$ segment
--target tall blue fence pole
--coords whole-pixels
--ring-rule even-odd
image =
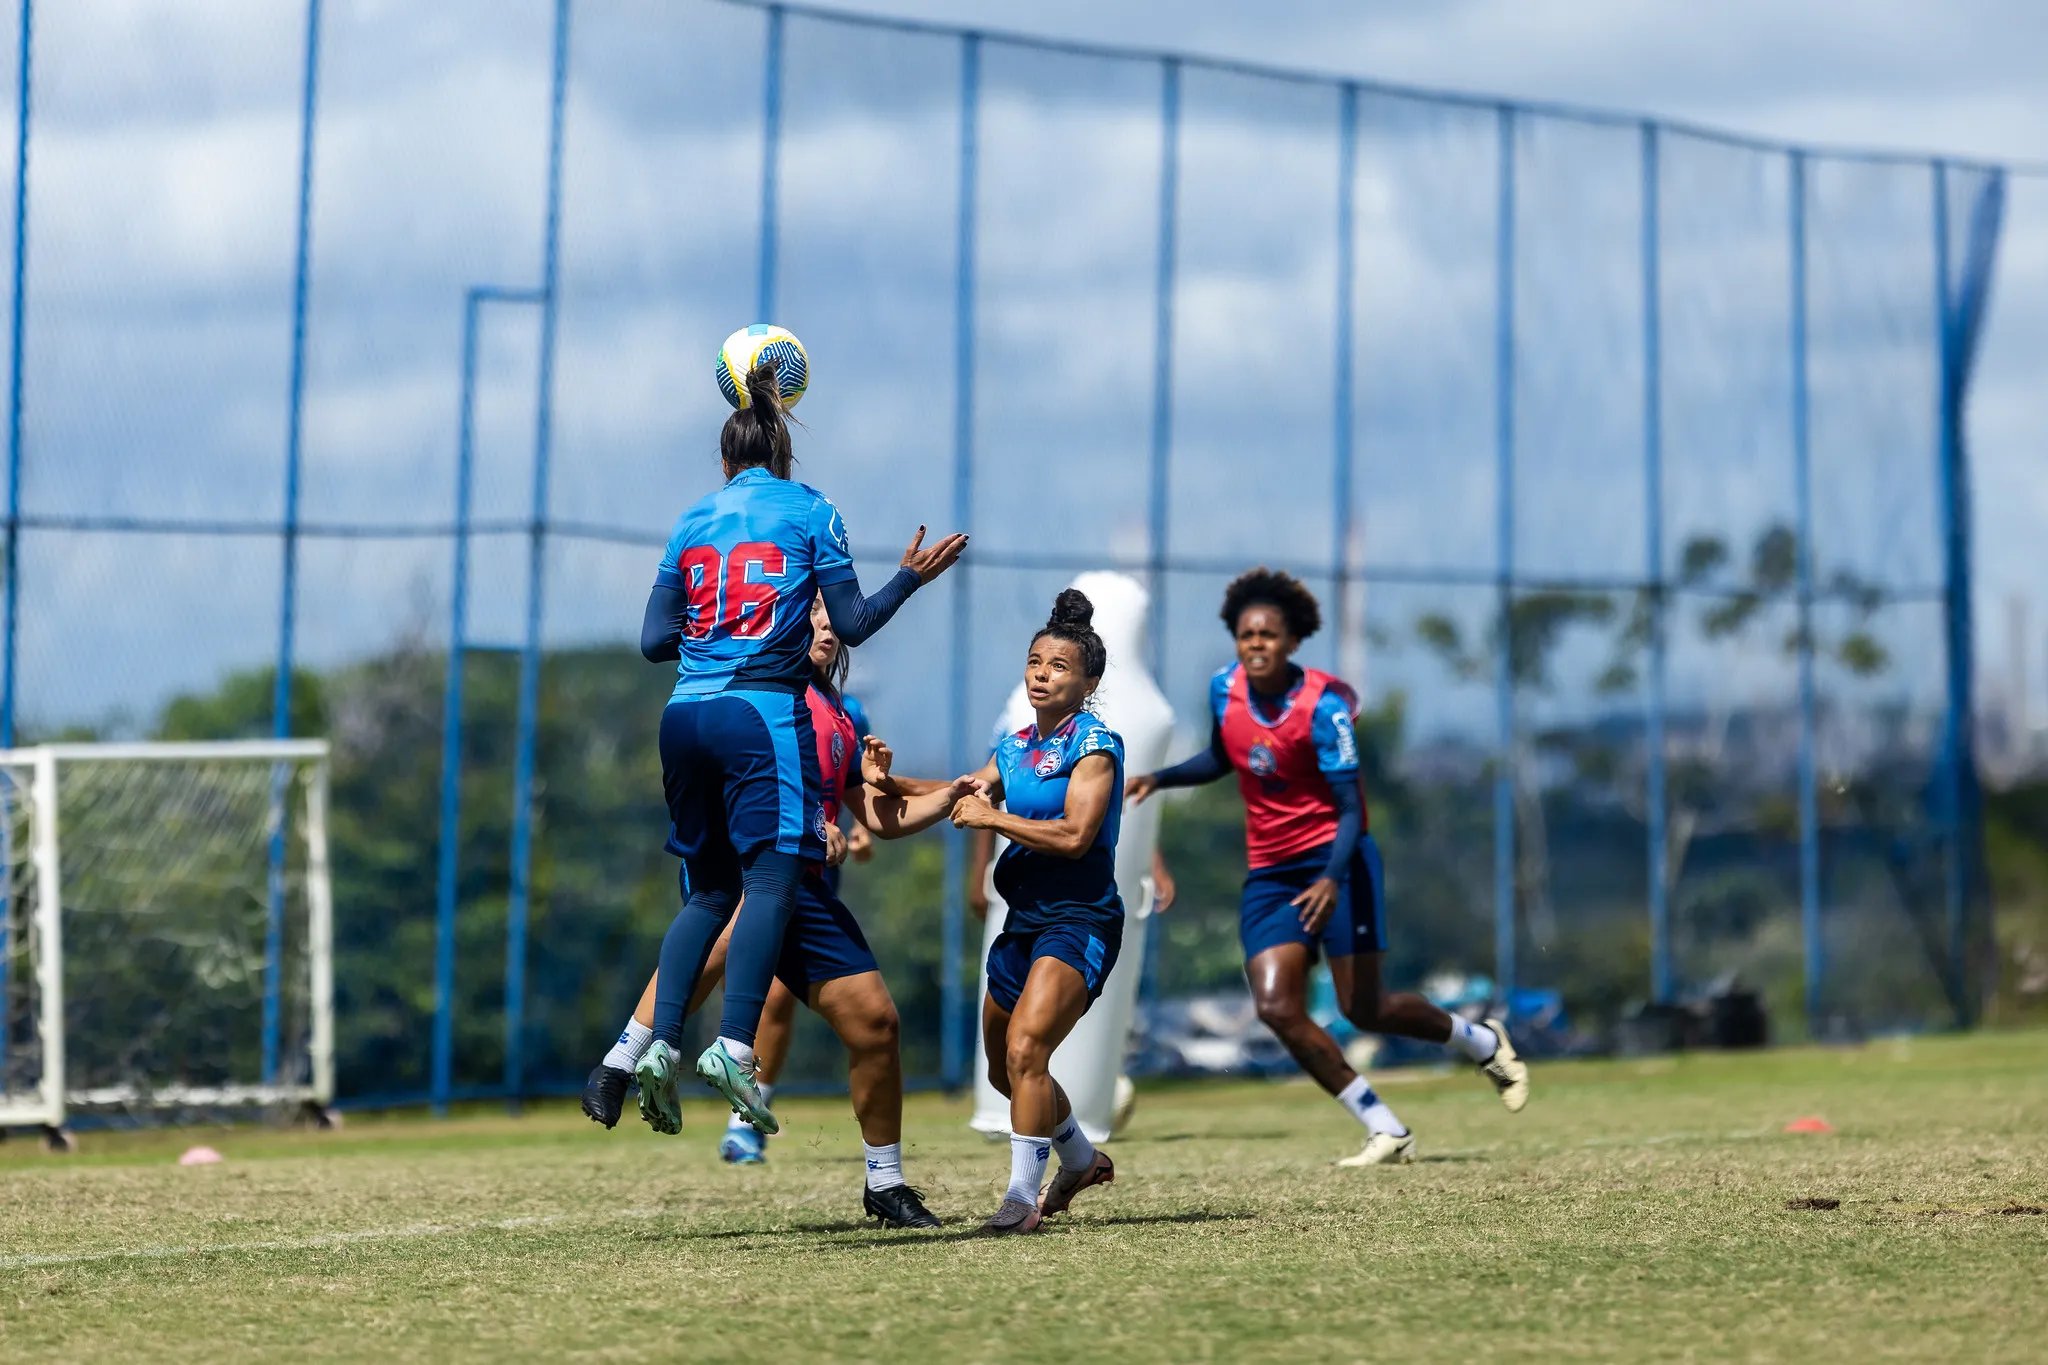
[[[459,875],[464,686],[466,661],[466,610],[473,481],[475,385],[481,293],[473,288],[465,298],[455,504],[455,523],[448,652],[445,683],[438,863],[437,869],[433,1031],[430,1085],[434,1113],[445,1116],[451,1094],[456,922]]]
[[[7,454],[7,517],[4,576],[4,635],[0,635],[0,748],[12,747],[16,741],[21,503],[23,379],[28,190],[28,158],[30,142],[33,0],[21,0],[18,33],[15,167]]]
[[[1824,964],[1816,739],[1817,709],[1813,639],[1812,544],[1809,381],[1808,377],[1807,182],[1805,154],[1795,151],[1789,154],[1791,389],[1797,536],[1796,568],[1798,667],[1798,810],[1801,914],[1804,961],[1804,1001],[1809,1034],[1819,1033],[1822,1026]]]
[[[16,659],[19,561],[24,311],[26,264],[27,161],[29,132],[32,0],[21,0],[18,46],[17,95],[17,125],[12,265],[11,336],[8,414],[6,536],[4,554],[4,621],[0,623],[0,748],[12,747],[15,742]],[[9,965],[14,898],[0,887],[0,1067],[6,1062],[10,1011]],[[0,800],[0,816],[7,817],[11,839],[11,809],[19,794],[11,786]]]
[[[1161,148],[1157,264],[1155,288],[1155,359],[1148,499],[1148,574],[1155,626],[1150,639],[1151,666],[1156,676],[1164,674],[1168,611],[1166,562],[1169,532],[1169,502],[1172,443],[1174,298],[1177,267],[1177,230],[1181,105],[1181,62],[1171,56],[1161,61]]]
[[[1348,82],[1341,88],[1339,110],[1339,160],[1337,189],[1332,503],[1333,507],[1332,582],[1338,656],[1333,662],[1339,670],[1343,666],[1342,645],[1350,618],[1350,551],[1354,522],[1353,507],[1355,286],[1356,257],[1355,210],[1358,119],[1358,87]]]
[[[1646,122],[1642,129],[1643,434],[1644,438],[1646,534],[1645,552],[1649,629],[1645,724],[1645,805],[1653,999],[1668,1004],[1676,993],[1670,922],[1665,753],[1667,595],[1664,569],[1662,485],[1660,183],[1659,139],[1656,124]]]
[[[532,512],[530,524],[526,639],[521,655],[507,922],[504,1079],[509,1110],[518,1111],[524,1079],[524,1019],[527,940],[531,893],[533,790],[535,781],[556,335],[563,142],[571,0],[556,0],[555,12],[542,280],[540,295],[541,316],[534,444]]]
[[[1936,320],[1939,367],[1938,473],[1944,556],[1944,618],[1946,653],[1946,699],[1942,775],[1948,817],[1945,889],[1948,956],[1948,989],[1957,1027],[1967,1027],[1970,1021],[1966,957],[1972,823],[1969,798],[1970,655],[1972,647],[1970,618],[1967,495],[1962,466],[1959,422],[1961,341],[1952,289],[1948,165],[1937,159],[1932,168],[1936,294]]]
[[[777,300],[779,185],[779,166],[785,12],[779,4],[768,9],[764,54],[763,156],[761,186],[760,230],[756,322],[772,322]]]
[[[279,634],[273,701],[273,735],[280,739],[290,738],[295,636],[307,303],[310,261],[310,221],[321,8],[321,0],[308,0],[303,74],[291,345],[286,440]],[[273,770],[268,878],[268,922],[266,927],[261,1072],[264,1085],[275,1084],[279,1062],[286,889],[287,804],[291,767],[280,763]]]
[[[970,530],[974,507],[974,452],[975,314],[980,38],[971,32],[962,37],[956,262],[956,338],[953,527],[961,532]],[[964,987],[966,834],[947,827],[941,975],[942,1000],[941,1077],[946,1089],[956,1089],[966,1083],[971,1021]],[[949,755],[955,771],[969,771],[978,766],[971,739],[972,566],[965,562],[953,570],[949,716]]]
[[[1501,106],[1498,111],[1498,172],[1495,363],[1497,518],[1497,579],[1496,700],[1498,756],[1494,787],[1495,986],[1504,1003],[1517,980],[1514,643],[1512,631],[1515,493],[1515,264],[1516,128],[1513,108]]]

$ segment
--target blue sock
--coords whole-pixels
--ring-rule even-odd
[[[803,862],[796,856],[764,848],[746,861],[743,873],[744,900],[733,928],[727,951],[723,1012],[718,1036],[752,1046],[781,951],[784,932],[793,912]],[[657,1011],[657,1029],[662,1018]]]
[[[652,1024],[654,1039],[680,1050],[689,1003],[696,990],[705,964],[739,898],[731,889],[705,888],[694,890],[665,935],[659,957],[659,970]]]

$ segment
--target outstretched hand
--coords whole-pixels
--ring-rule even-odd
[[[1128,779],[1125,785],[1124,794],[1127,801],[1134,805],[1142,804],[1145,800],[1155,793],[1159,785],[1156,776],[1149,774],[1139,774]]]
[[[928,548],[921,548],[927,528],[921,525],[906,550],[900,567],[910,569],[918,575],[921,583],[928,584],[957,562],[967,545],[969,537],[962,533],[954,533],[943,538]]]
[[[894,793],[894,788],[891,773],[893,753],[889,746],[877,736],[869,735],[864,739],[861,756],[861,775],[863,782],[885,792]]]

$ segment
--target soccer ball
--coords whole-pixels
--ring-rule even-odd
[[[716,359],[715,375],[720,391],[735,409],[749,406],[744,376],[756,365],[769,362],[776,367],[779,391],[784,409],[794,407],[806,391],[808,380],[808,357],[800,340],[786,329],[760,322],[732,333],[723,344]]]

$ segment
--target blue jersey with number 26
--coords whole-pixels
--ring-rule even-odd
[[[764,467],[746,469],[681,515],[672,531],[656,579],[657,585],[682,590],[689,604],[672,701],[755,687],[802,692],[810,681],[810,606],[819,586],[855,578],[844,522],[830,500],[807,485],[774,477]]]

